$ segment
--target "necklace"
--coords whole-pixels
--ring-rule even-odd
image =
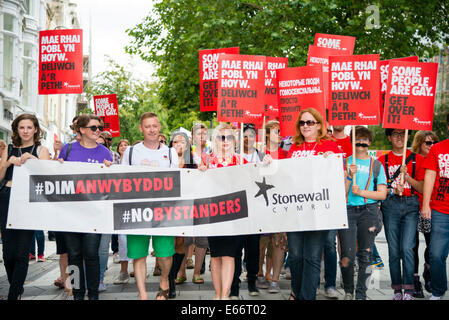
[[[22,150],[22,148],[20,147],[18,148],[20,153],[20,157],[23,155]],[[33,154],[35,148],[35,144],[33,144],[33,148],[31,150],[30,154]],[[27,146],[26,148],[28,148]]]
[[[315,144],[312,150],[310,150],[310,155],[312,155],[312,154],[315,149],[317,145],[317,142],[315,142]],[[303,150],[305,153],[306,149],[306,146],[307,142],[304,142],[303,146]]]

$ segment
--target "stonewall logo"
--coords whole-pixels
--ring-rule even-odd
[[[358,115],[360,119],[369,120],[375,120],[377,119],[377,115],[373,115],[369,116],[362,114],[364,113],[359,113]]]
[[[413,122],[419,125],[427,126],[431,124],[431,121],[420,121],[416,116],[413,120]]]
[[[297,211],[303,211],[303,204],[309,204],[314,211],[316,205],[320,204],[324,204],[326,209],[330,209],[330,203],[329,188],[323,188],[320,192],[289,194],[288,195],[284,194],[273,193],[271,197],[272,200],[271,205],[273,208],[273,212],[277,214],[279,207],[287,213],[289,208],[295,206]],[[269,201],[268,190],[275,188],[275,186],[266,183],[266,178],[264,177],[262,182],[255,182],[259,188],[258,192],[254,197],[256,198],[262,195],[264,197],[267,208],[270,206]]]

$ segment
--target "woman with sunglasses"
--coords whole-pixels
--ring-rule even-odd
[[[424,236],[426,244],[426,248],[424,254],[425,261],[423,275],[426,292],[433,293],[430,284],[430,258],[429,254],[430,236],[430,219],[425,219],[420,215],[418,219],[418,227],[416,235],[416,242],[414,250],[415,265],[414,282],[415,289],[413,295],[416,298],[425,298],[423,293],[419,275],[419,232],[422,232]],[[421,130],[416,132],[412,144],[412,152],[421,155],[426,158],[430,151],[431,147],[439,141],[439,139],[433,131],[425,131]],[[422,206],[423,194],[418,192],[418,198],[421,208]]]
[[[89,233],[83,233],[65,232],[64,237],[68,253],[68,264],[77,267],[80,275],[79,288],[73,288],[73,296],[75,300],[84,300],[85,292],[85,277],[87,281],[88,296],[89,300],[98,300],[98,296],[100,280],[99,246],[101,238],[101,234]],[[58,159],[61,163],[65,161],[73,161],[95,163],[103,163],[107,166],[112,165],[112,157],[110,151],[104,146],[96,142],[103,130],[100,117],[89,114],[87,115],[80,115],[76,124],[76,130],[81,136],[80,141],[74,142],[71,147],[70,152],[68,152],[68,145],[64,146]]]
[[[209,236],[208,240],[211,253],[211,271],[212,279],[215,291],[215,295],[214,300],[229,300],[229,294],[233,279],[235,267],[234,262],[238,248],[240,236]],[[226,123],[222,123],[215,128],[212,137],[212,153],[208,162],[204,155],[202,163],[199,169],[204,171],[208,168],[204,164],[207,163],[209,168],[216,168],[232,166],[240,164],[240,157],[235,153],[236,139],[232,127]],[[245,164],[247,162],[243,159]]]
[[[29,159],[50,160],[50,155],[48,149],[40,144],[41,132],[38,120],[33,114],[21,114],[12,123],[12,140],[13,144],[3,150],[0,163],[0,181],[4,180],[6,183],[0,190],[0,224],[3,246],[3,258],[9,284],[8,300],[16,300],[20,298],[24,290],[23,285],[25,281],[27,274],[29,262],[29,254],[30,246],[34,234],[33,230],[6,229],[7,220],[14,167],[22,165]]]
[[[323,252],[324,242],[328,234],[327,230],[322,231],[311,231],[287,232],[291,275],[291,282],[292,290],[290,299],[303,300],[315,300],[316,296],[317,288],[320,282],[321,257]],[[332,153],[343,153],[336,143],[328,138],[325,124],[321,115],[315,108],[309,108],[301,111],[296,122],[296,134],[293,139],[293,144],[290,149],[287,158],[297,158],[324,155],[324,157]]]

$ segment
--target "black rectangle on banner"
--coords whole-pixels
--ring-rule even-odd
[[[30,202],[54,202],[77,201],[116,200],[150,198],[159,198],[180,197],[180,171],[156,171],[152,172],[115,173],[101,174],[59,175],[30,175],[29,189]]]
[[[247,204],[246,191],[239,192],[213,197],[199,199],[185,200],[174,200],[147,202],[114,203],[114,230],[120,230],[150,228],[176,227],[197,225],[231,221],[248,217],[248,208]]]

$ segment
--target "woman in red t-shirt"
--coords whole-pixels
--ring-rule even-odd
[[[211,255],[211,271],[212,279],[215,291],[215,295],[214,300],[229,300],[229,294],[234,274],[235,265],[234,259],[237,252],[239,241],[239,236],[210,236],[208,239]],[[205,163],[208,163],[208,168],[217,168],[238,165],[240,164],[240,157],[235,153],[236,139],[233,129],[229,124],[223,123],[215,127],[212,137],[212,152],[208,162],[204,154],[202,164],[199,169],[205,172],[206,168]],[[245,159],[243,163],[247,163]]]
[[[320,277],[321,259],[325,240],[328,234],[328,230],[321,231],[307,231],[287,232],[291,277],[291,286],[292,288],[291,299],[304,300],[315,300],[317,288],[320,282]],[[316,109],[312,108],[301,110],[296,123],[297,134],[293,138],[293,144],[290,149],[287,158],[295,158],[322,155],[326,156],[332,153],[341,153],[340,149],[336,143],[328,138],[325,124],[322,116]]]
[[[421,130],[416,132],[412,145],[412,152],[421,155],[425,158],[427,157],[433,144],[437,143],[439,139],[433,131],[425,131]],[[420,216],[419,218],[418,229],[425,236],[426,248],[424,254],[425,262],[423,276],[425,283],[425,289],[431,294],[430,277],[430,259],[429,255],[430,235],[430,219],[425,219]],[[416,235],[416,244],[414,249],[415,255],[415,288],[413,296],[416,298],[423,298],[421,283],[419,277],[419,233],[417,230]],[[418,198],[420,205],[420,209],[422,206],[422,193],[417,192]]]

